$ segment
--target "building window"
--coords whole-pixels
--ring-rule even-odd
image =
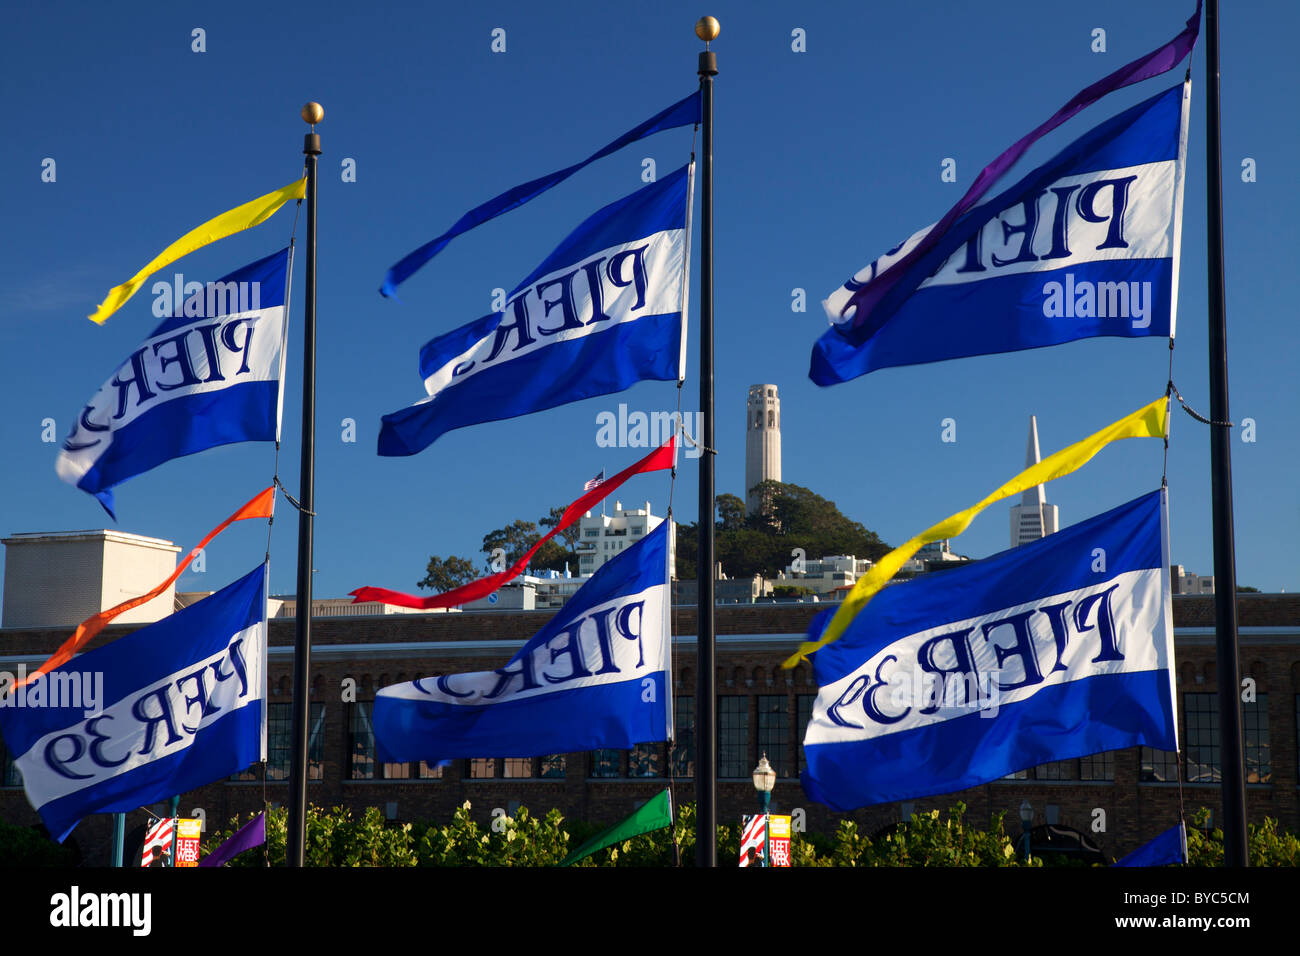
[[[444,768],[440,765],[431,764],[427,761],[420,761],[418,764],[418,777],[421,779],[442,779]]]
[[[788,698],[784,695],[759,695],[758,700],[758,750],[760,755],[766,753],[769,762],[780,778],[787,778],[793,776],[791,763],[789,759],[789,738],[790,732]]]
[[[379,764],[379,775],[381,779],[396,780],[402,780],[411,779],[413,764],[405,762],[390,762]]]
[[[1051,780],[1071,780],[1076,779],[1076,772],[1075,761],[1071,760],[1049,762],[1035,767],[1035,779],[1042,781]]]
[[[694,776],[695,742],[695,712],[693,696],[675,696],[674,701],[674,730],[675,738],[671,750],[671,757],[674,776],[679,777],[690,778]]]
[[[601,528],[587,528],[583,530],[584,537],[600,537]]]
[[[1004,780],[1025,780],[1030,779],[1030,769],[1024,769],[1008,774],[1001,778]]]
[[[811,720],[816,695],[797,695],[796,700],[796,719],[798,770],[801,774],[807,767],[803,741],[806,734],[808,725]]]
[[[749,697],[736,695],[718,697],[718,721],[717,734],[718,756],[718,774],[720,778],[748,778],[752,771],[748,745],[748,721]]]
[[[495,758],[472,758],[469,762],[469,778],[476,779],[494,778],[496,775],[496,762]]]
[[[1089,781],[1114,781],[1114,751],[1109,751],[1081,758],[1079,762],[1079,779]]]
[[[1143,746],[1141,750],[1140,781],[1145,782],[1176,782],[1178,778],[1178,755],[1174,752],[1158,750]]]
[[[268,782],[287,782],[290,777],[293,747],[292,734],[292,703],[269,703],[267,711],[268,739],[265,777]],[[308,745],[308,780],[323,780],[323,745],[324,703],[311,703],[309,708]],[[232,781],[251,782],[261,780],[255,765],[231,776]]]
[[[17,767],[12,756],[9,752],[2,739],[0,739],[0,786],[7,787],[18,787],[23,786],[21,772]]]
[[[370,702],[357,702],[350,705],[351,710],[349,725],[349,779],[374,779],[376,774],[375,745]]]
[[[638,743],[628,753],[628,777],[663,777],[663,766],[662,749],[660,743]]]
[[[503,763],[504,776],[508,778],[528,778],[533,777],[533,758],[504,758]]]
[[[591,752],[591,771],[590,776],[594,778],[616,778],[620,776],[620,765],[621,751],[613,749],[602,749]]]
[[[1255,701],[1243,703],[1243,728],[1246,783],[1271,783],[1271,763],[1268,733],[1267,693],[1258,693]]]
[[[1218,736],[1218,718],[1217,693],[1185,693],[1184,698],[1185,716],[1188,742],[1186,750],[1188,783],[1220,783],[1220,752]]]
[[[564,778],[566,774],[566,757],[562,754],[545,756],[541,758],[540,769],[540,777],[547,779]]]

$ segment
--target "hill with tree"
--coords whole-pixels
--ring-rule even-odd
[[[835,503],[802,486],[768,480],[756,486],[761,506],[757,513],[746,516],[744,500],[733,494],[723,494],[716,498],[715,544],[717,559],[730,578],[746,578],[758,574],[772,578],[793,562],[797,548],[809,559],[842,554],[877,560],[891,549],[876,533],[843,514]],[[698,548],[698,523],[679,526],[676,547],[677,577],[683,580],[695,579]]]
[[[746,516],[744,500],[730,493],[716,497],[716,554],[728,577],[745,578],[758,574],[773,578],[794,560],[795,549],[800,549],[809,560],[839,553],[877,560],[891,549],[876,533],[841,513],[836,504],[803,487],[769,480],[756,487],[762,504],[759,512]],[[507,569],[560,520],[564,509],[557,506],[537,522],[517,520],[482,537],[482,566],[461,556],[432,556],[418,587],[443,592],[487,574]],[[576,523],[545,544],[529,563],[532,569],[576,569],[579,529]],[[694,523],[678,527],[676,550],[677,578],[687,581],[696,577],[699,526]]]

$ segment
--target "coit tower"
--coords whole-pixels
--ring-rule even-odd
[[[764,481],[781,481],[781,457],[780,402],[776,386],[771,384],[750,385],[748,392],[746,436],[746,511],[751,514],[759,510],[761,504],[753,489]]]

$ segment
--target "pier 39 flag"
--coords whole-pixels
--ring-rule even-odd
[[[378,760],[385,762],[481,757],[485,754],[507,757],[527,757],[605,748],[624,749],[641,742],[662,741],[671,737],[670,631],[668,567],[670,522],[666,521],[607,562],[505,666],[493,671],[431,677],[383,688],[376,694],[373,715]]]
[[[819,689],[804,741],[807,765],[803,778],[806,795],[837,810],[958,791],[1040,764],[1140,745],[1177,751],[1169,569],[1164,494],[1159,490],[1032,543],[955,570],[886,588],[854,619],[840,640],[817,651],[812,660]],[[825,615],[814,621],[812,633],[825,624]]]
[[[1149,98],[1096,127],[1005,192],[960,216],[931,249],[910,264],[899,264],[930,235],[923,229],[855,275],[822,303],[833,324],[814,345],[809,378],[825,387],[880,369],[1048,346],[1093,336],[1169,337],[1174,335],[1189,82]],[[877,280],[893,284],[865,318],[856,315],[856,304]]]
[[[58,457],[55,470],[63,480],[97,497],[115,521],[113,487],[168,460],[232,442],[278,440],[283,370],[287,279],[291,261],[287,248],[240,269],[213,283],[184,282],[178,273],[174,283],[155,282],[156,310],[167,316],[151,335],[127,358],[78,415]]]
[[[451,429],[528,414],[590,397],[622,391],[641,379],[678,380],[684,375],[689,213],[693,170],[692,163],[599,210],[571,233],[550,256],[511,292],[503,310],[433,339],[420,352],[419,367],[429,397],[406,409],[384,416],[378,442],[379,456],[415,455]]]
[[[130,811],[234,774],[265,758],[266,564],[234,583],[160,621],[79,656],[36,681],[0,696],[0,725],[31,802],[55,840],[62,841],[86,814]]]

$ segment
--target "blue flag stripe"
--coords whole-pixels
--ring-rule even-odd
[[[78,487],[93,494],[114,487],[167,461],[218,446],[245,441],[275,441],[279,383],[274,380],[233,385],[223,390],[182,396],[171,400],[114,432],[112,442],[107,450],[77,483]]]
[[[475,707],[428,702],[415,705],[410,701],[380,696],[375,699],[373,719],[378,762],[423,760],[432,761],[486,756],[523,757],[598,749],[626,749],[638,743],[665,740],[667,691],[664,671],[656,671],[643,678],[555,692],[544,696]],[[654,681],[654,704],[644,703],[647,690],[642,679]]]
[[[262,310],[285,305],[289,249],[287,247],[243,267],[211,283],[207,283],[203,292],[190,296],[171,296],[174,307],[173,315],[166,318],[151,334],[151,338],[192,324],[199,318],[211,318],[228,313],[225,309],[210,307],[227,302],[222,296],[208,297],[207,285],[257,284],[257,302]],[[248,301],[247,295],[240,301]],[[188,305],[190,314],[185,314]]]
[[[866,805],[950,793],[995,780],[1013,772],[1045,763],[1142,745],[1168,750],[1176,750],[1168,671],[1147,671],[1093,677],[1046,688],[1026,700],[1003,706],[995,719],[974,713],[927,727],[864,741],[804,746],[809,767],[802,780],[808,797],[845,812]],[[1021,733],[999,732],[994,726],[1029,730]]]

